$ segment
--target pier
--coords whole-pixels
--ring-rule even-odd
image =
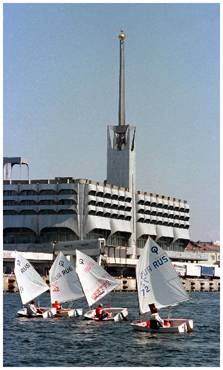
[[[220,278],[203,279],[205,278],[182,278],[182,282],[185,288],[188,292],[199,291],[208,292],[212,292],[210,291],[216,292],[220,291]],[[116,279],[119,283],[119,286],[114,290],[121,292],[132,292],[136,291],[136,279],[128,277],[126,278],[120,277],[116,277]],[[9,274],[4,274],[3,281],[3,289],[4,293],[9,292],[13,293],[18,291],[16,280],[13,274],[7,275]],[[50,283],[47,276],[43,278],[45,279],[46,283]]]

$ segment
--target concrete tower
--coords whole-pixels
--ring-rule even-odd
[[[20,157],[4,157],[3,160],[3,179],[6,180],[12,180],[12,172],[13,166],[18,165],[20,166],[20,170],[22,165],[23,165],[27,166],[28,174],[28,181],[29,179],[29,166],[28,162],[24,159]]]
[[[125,118],[125,73],[124,52],[125,34],[122,30],[119,34],[120,46],[120,59],[119,82],[119,114],[118,125],[114,126],[108,126],[107,131],[107,181],[112,184],[127,188],[132,194],[133,206],[132,223],[132,228],[133,232],[129,242],[131,247],[135,246],[136,242],[135,227],[135,177],[136,179],[135,170],[135,137],[136,127],[134,126],[126,125]]]

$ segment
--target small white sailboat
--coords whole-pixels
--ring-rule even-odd
[[[90,257],[83,253],[76,249],[76,271],[78,275],[80,281],[87,301],[90,308],[94,304],[100,300],[113,290],[118,284],[114,278],[110,275],[95,261]],[[119,321],[127,319],[128,312],[127,308],[105,307],[104,310],[109,313],[109,316],[102,321],[112,320]],[[96,309],[92,309],[87,312],[84,315],[85,318],[97,321],[100,319],[96,315]]]
[[[16,252],[15,262],[15,266],[14,270],[19,291],[20,295],[23,305],[25,305],[31,302],[49,289],[49,287],[42,278],[33,267],[28,260],[27,260],[21,255]],[[48,313],[50,314],[49,308],[39,307],[37,312],[32,314],[32,315],[27,311],[27,307],[24,307],[17,312],[18,316],[30,318],[39,317],[48,317]]]
[[[62,303],[66,302],[75,301],[85,296],[82,289],[76,272],[74,267],[68,259],[64,255],[61,251],[56,258],[49,272],[49,273],[51,304],[57,301],[57,302]],[[55,308],[50,309],[56,317],[71,316],[79,316],[83,314],[83,309],[65,308],[61,308],[57,313]]]
[[[181,302],[189,300],[189,297],[182,284],[180,279],[167,254],[163,249],[150,238],[149,238],[138,261],[136,268],[136,272],[139,308],[140,314],[150,312],[149,305],[154,305],[158,309],[171,306],[175,306]],[[137,320],[131,323],[132,327],[137,330],[141,331],[161,333],[181,333],[193,331],[193,320],[189,319],[179,319],[167,318],[161,327],[154,329],[150,322],[153,320]]]

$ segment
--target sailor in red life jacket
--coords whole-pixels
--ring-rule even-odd
[[[101,304],[99,304],[95,311],[96,311],[96,316],[99,320],[103,320],[108,317],[108,313],[103,309],[103,305]]]
[[[61,309],[61,306],[59,302],[57,301],[55,301],[52,306],[53,308],[57,308],[56,309],[57,314]]]

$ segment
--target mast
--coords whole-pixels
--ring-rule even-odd
[[[124,31],[121,30],[119,34],[120,46],[120,61],[119,80],[119,118],[118,123],[119,121],[119,126],[125,126],[125,74],[124,55],[124,46],[125,36],[126,38]]]

